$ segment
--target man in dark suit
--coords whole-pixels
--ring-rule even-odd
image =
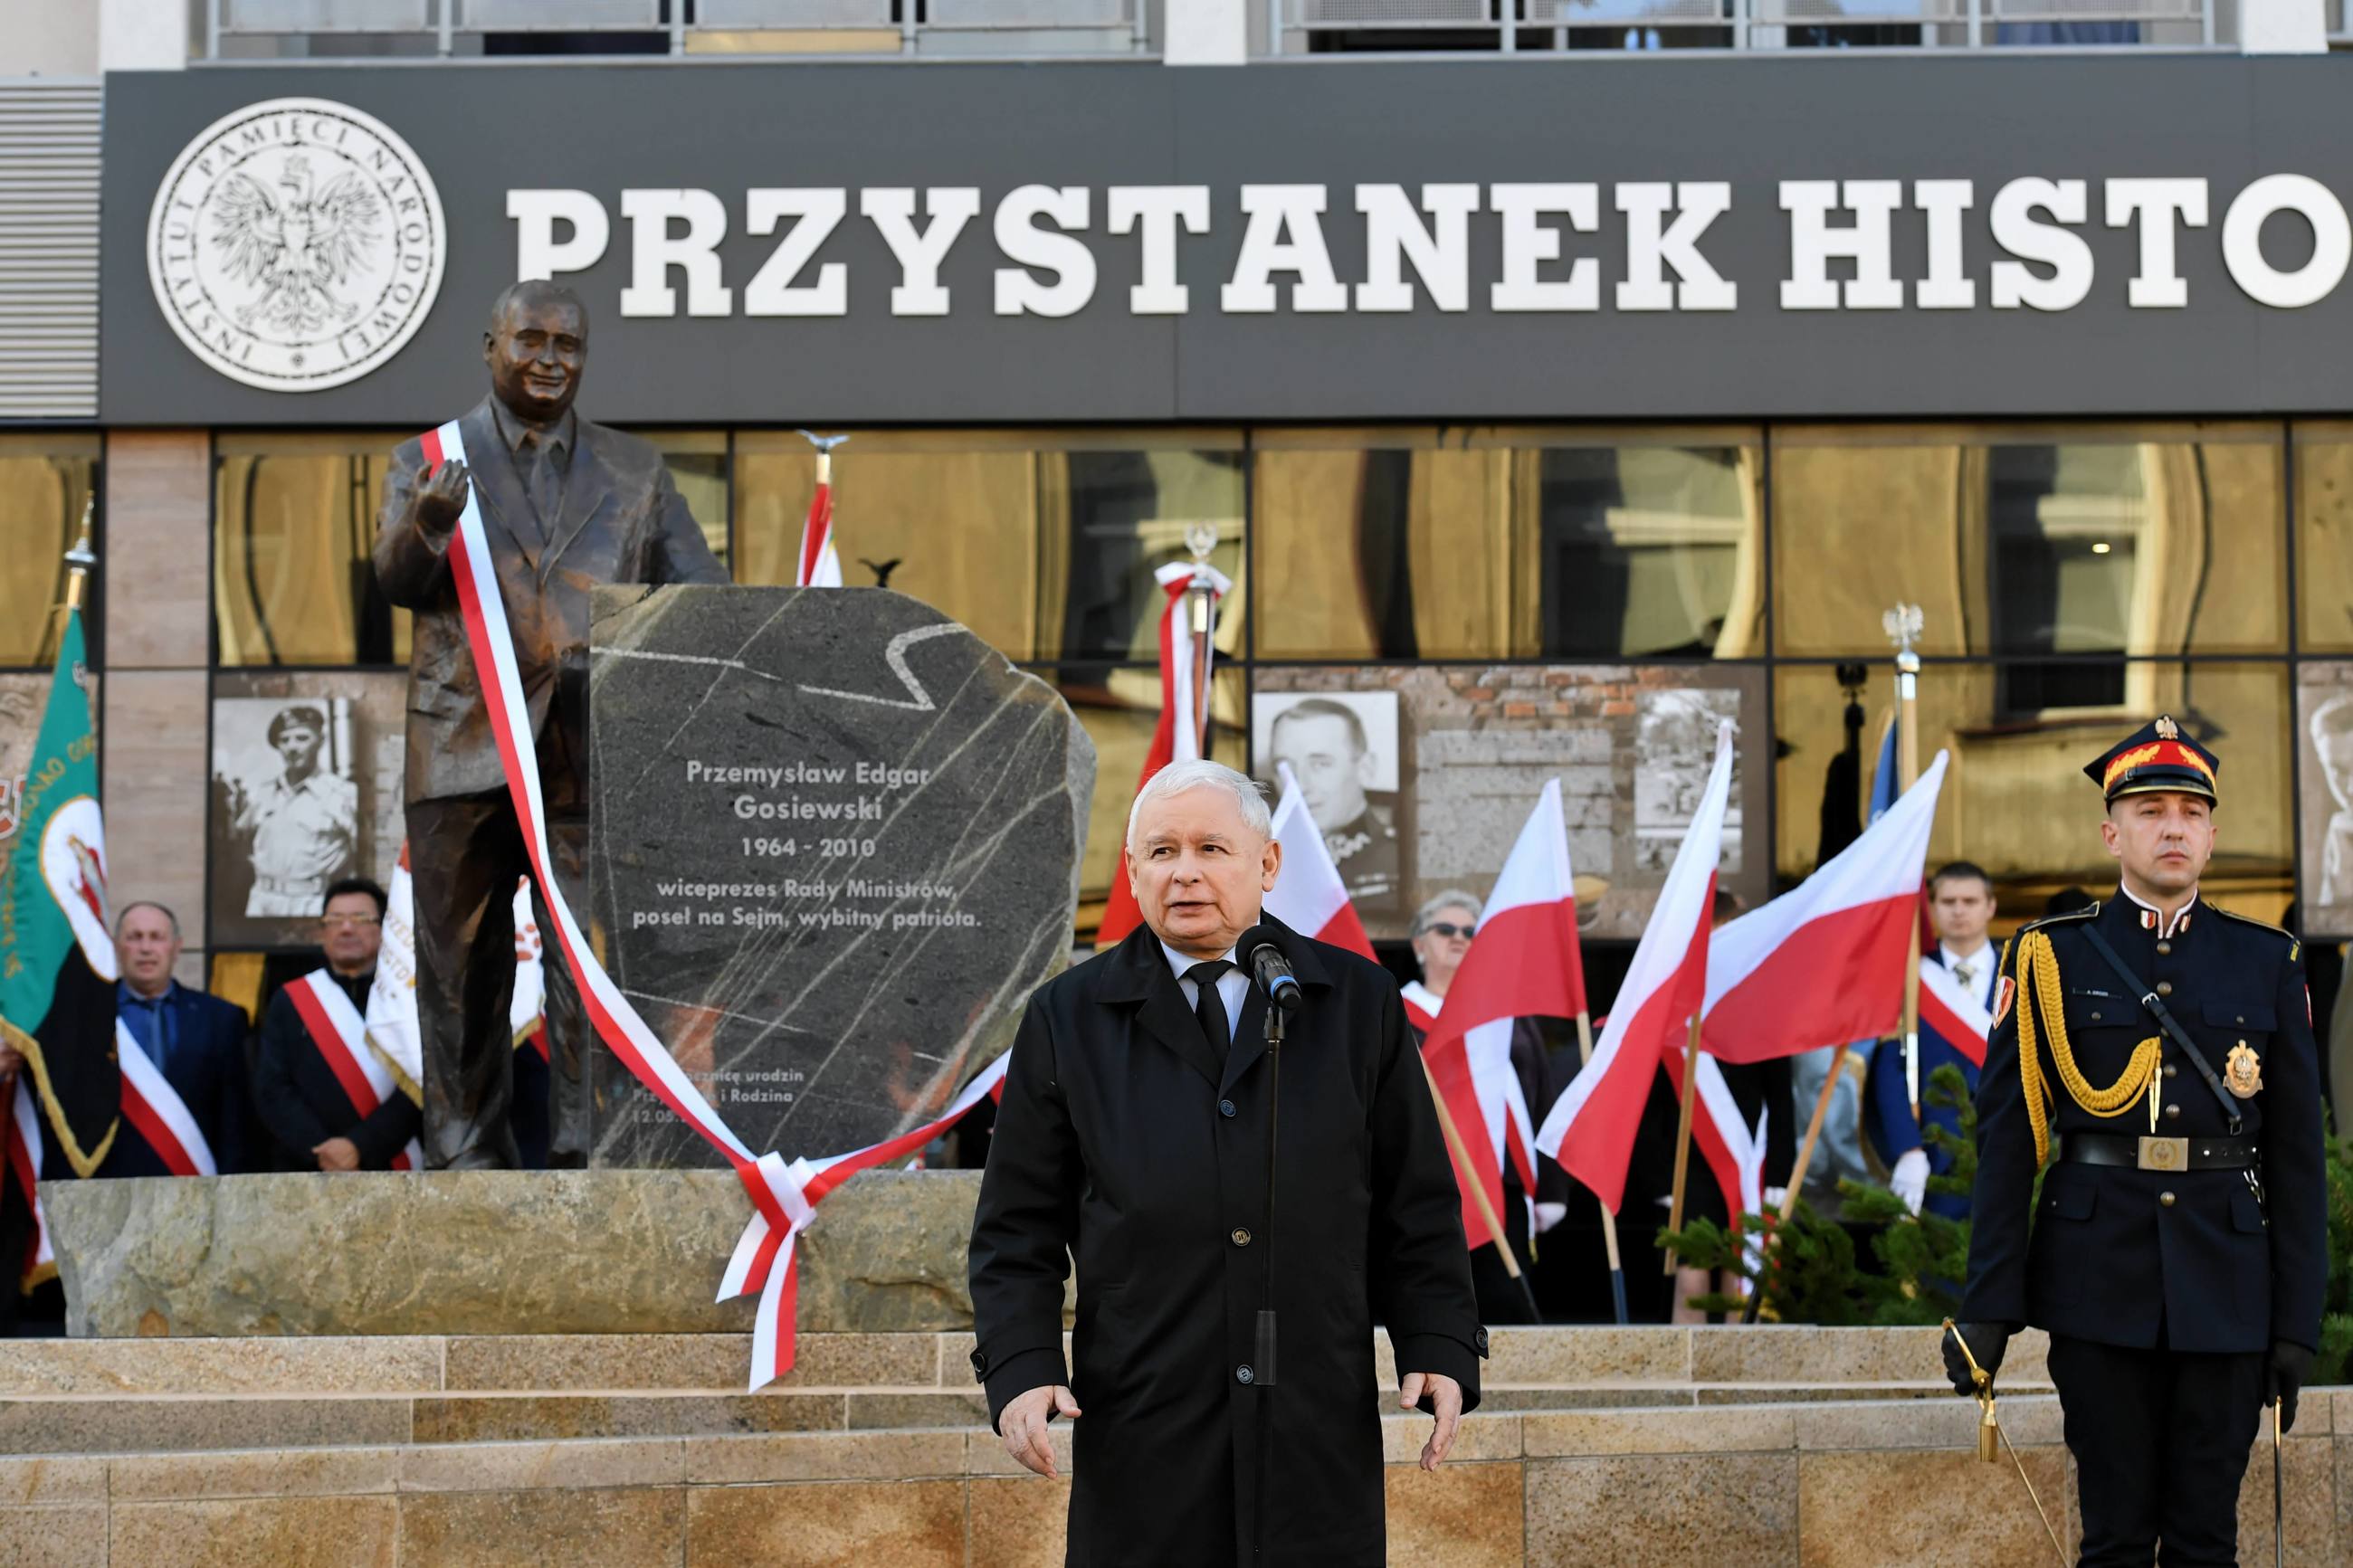
[[[233,1003],[179,984],[171,973],[183,947],[176,914],[162,904],[142,900],[126,905],[118,917],[115,940],[119,968],[117,1017],[180,1100],[211,1152],[216,1171],[224,1175],[253,1170],[246,1044],[249,1020]],[[166,1175],[172,1173],[163,1158],[126,1120],[110,1152],[94,1173],[99,1178]]]
[[[374,1105],[364,1110],[354,1101],[350,1066],[330,1053],[366,1048],[364,1023],[381,942],[385,895],[380,885],[364,878],[337,880],[325,890],[319,924],[325,965],[296,984],[320,982],[334,987],[351,1005],[340,1022],[359,1026],[362,1040],[322,1037],[340,1020],[299,1004],[293,987],[282,987],[269,1001],[261,1027],[254,1086],[256,1112],[277,1143],[277,1168],[290,1171],[343,1172],[389,1169],[419,1131],[420,1109],[404,1091],[377,1096],[370,1088],[362,1091]]]
[[[722,583],[727,580],[653,445],[574,415],[587,346],[587,314],[568,289],[526,281],[501,293],[483,342],[492,394],[459,421],[470,466],[452,460],[427,473],[420,440],[405,443],[394,453],[373,556],[389,601],[416,612],[406,734],[407,834],[416,877],[417,988],[425,1081],[423,1143],[427,1166],[513,1168],[518,1159],[509,1122],[512,1057],[508,1009],[513,971],[512,889],[527,864],[446,554],[471,485],[477,494],[537,746],[551,851],[567,901],[586,912],[587,641],[590,590],[607,584]],[[552,1074],[551,1165],[585,1166],[590,1137],[586,1024],[568,968],[559,960],[546,965]],[[541,929],[554,929],[541,903]]]
[[[2162,717],[2087,767],[2108,801],[2102,837],[2122,869],[2115,899],[2024,928],[2005,959],[1978,1104],[1979,1162],[1962,1337],[1986,1371],[1998,1370],[2009,1336],[2028,1322],[2050,1331],[2049,1366],[2077,1466],[2084,1565],[2150,1564],[2161,1539],[2167,1564],[2235,1563],[2238,1499],[2262,1405],[2275,1400],[2285,1429],[2318,1344],[2327,1264],[2322,1116],[2300,946],[2289,934],[2202,901],[2198,884],[2215,843],[2216,759]],[[1948,1334],[1945,1360],[1957,1390],[1971,1392],[1967,1359]],[[2036,1200],[2033,1183],[2047,1151],[2052,1161]]]
[[[969,1260],[977,1344],[972,1359],[1007,1450],[1033,1471],[1055,1473],[1048,1424],[1058,1415],[1078,1419],[1066,1559],[1072,1564],[1381,1564],[1385,1496],[1370,1329],[1386,1323],[1401,1380],[1393,1400],[1436,1416],[1421,1464],[1434,1470],[1478,1395],[1477,1360],[1483,1355],[1454,1178],[1394,982],[1378,966],[1264,920],[1261,902],[1281,866],[1264,800],[1245,776],[1198,760],[1166,767],[1139,793],[1130,816],[1125,864],[1144,923],[1124,942],[1039,989],[1016,1037],[974,1225]],[[1272,1063],[1263,1040],[1266,1004],[1238,943],[1253,927],[1270,934],[1305,992],[1280,1050],[1280,1165],[1270,1215],[1266,1162]],[[1079,1289],[1071,1371],[1061,1353],[1063,1282],[1075,1254]],[[1255,1327],[1271,1276],[1279,1355],[1267,1378]]]

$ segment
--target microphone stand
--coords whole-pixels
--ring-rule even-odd
[[[1277,1379],[1276,1315],[1274,1288],[1274,1243],[1276,1167],[1279,1126],[1281,1048],[1285,1037],[1285,1010],[1272,994],[1268,996],[1264,1017],[1269,1101],[1266,1143],[1266,1195],[1259,1241],[1262,1246],[1261,1304],[1256,1314],[1252,1369],[1258,1396],[1258,1447],[1253,1504],[1253,1559],[1263,1560],[1271,1449],[1273,1446],[1273,1392]]]

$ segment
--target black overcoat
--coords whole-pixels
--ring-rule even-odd
[[[2317,1348],[2327,1268],[2323,1121],[2317,1057],[2298,943],[2288,933],[2197,900],[2184,928],[2162,941],[2124,897],[2025,928],[2048,934],[2059,968],[2061,1011],[2083,1077],[2100,1089],[2118,1081],[2138,1041],[2156,1037],[2162,1047],[2158,1136],[2225,1136],[2232,1110],[2262,1152],[2253,1185],[2241,1170],[2158,1171],[2055,1163],[2034,1197],[2035,1151],[2021,1082],[2018,1016],[2034,1007],[2042,1071],[2054,1096],[2053,1133],[2148,1134],[2146,1101],[2137,1097],[2120,1116],[2097,1118],[2079,1106],[2058,1079],[2042,1000],[2016,994],[2017,941],[2005,954],[1996,1016],[1978,1094],[1978,1170],[1964,1320],[2031,1324],[2060,1335],[2125,1347],[2194,1352],[2262,1352],[2277,1338]],[[2161,988],[2167,1007],[2219,1075],[2240,1044],[2259,1057],[2262,1089],[2225,1109],[2193,1064],[2087,937],[2095,929],[2146,988]]]
[[[1072,1564],[1201,1565],[1250,1560],[1261,1404],[1272,1401],[1265,1563],[1379,1565],[1385,1555],[1382,1458],[1371,1328],[1385,1323],[1400,1369],[1452,1375],[1474,1406],[1485,1336],[1477,1321],[1457,1188],[1394,981],[1370,962],[1276,927],[1307,996],[1281,1050],[1278,1195],[1271,1239],[1265,1206],[1268,1081],[1263,1002],[1254,987],[1228,1061],[1217,1061],[1149,928],[1039,988],[1018,1032],[978,1203],[969,1260],[978,1342],[973,1360],[996,1424],[1009,1399],[1038,1386],[1068,1382],[1079,1405],[1067,1559]],[[1277,1386],[1256,1382],[1252,1331],[1270,1256],[1279,1319]],[[1068,1374],[1060,1341],[1068,1254],[1076,1258],[1079,1300]]]

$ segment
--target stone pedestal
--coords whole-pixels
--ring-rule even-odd
[[[748,1331],[754,1301],[713,1302],[723,1267],[752,1209],[732,1173],[648,1171],[311,1174],[51,1183],[42,1190],[75,1337],[626,1333]],[[802,1242],[798,1324],[804,1333],[954,1331],[972,1326],[965,1258],[979,1172],[861,1173],[828,1198]]]

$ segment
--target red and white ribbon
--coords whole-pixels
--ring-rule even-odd
[[[286,990],[310,1036],[359,1118],[367,1119],[388,1099],[402,1092],[388,1066],[366,1045],[366,1025],[360,1013],[327,969],[322,968],[290,984]],[[396,1172],[423,1169],[422,1147],[412,1138],[390,1163]]]
[[[19,1280],[30,1278],[37,1269],[55,1262],[44,1211],[37,1187],[45,1145],[39,1115],[28,1084],[29,1071],[20,1069],[13,1091],[10,1118],[5,1130],[5,1159],[9,1170],[26,1198],[33,1215],[33,1231],[19,1268]]]
[[[196,1121],[178,1094],[119,1017],[116,1029],[118,1056],[122,1078],[121,1111],[174,1176],[216,1175],[215,1158]]]
[[[555,929],[556,943],[575,978],[590,1025],[637,1079],[730,1162],[755,1209],[725,1271],[718,1300],[758,1292],[750,1389],[755,1392],[791,1369],[797,1284],[796,1237],[814,1219],[814,1205],[854,1173],[915,1152],[1002,1080],[1006,1056],[968,1085],[944,1117],[895,1138],[828,1160],[787,1162],[773,1152],[755,1156],[715,1111],[602,968],[560,889],[550,857],[534,740],[513,646],[476,494],[471,487],[447,552],[477,673],[529,860]],[[466,458],[459,425],[453,420],[422,437],[428,468]]]

